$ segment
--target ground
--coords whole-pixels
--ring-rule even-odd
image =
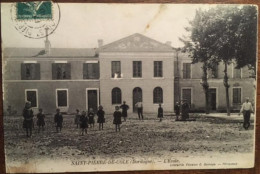
[[[79,159],[89,157],[94,159],[98,156],[104,158],[130,157],[139,156],[151,156],[158,157],[176,155],[176,154],[190,156],[206,156],[213,153],[222,154],[245,154],[253,151],[254,125],[253,117],[251,117],[251,126],[248,131],[242,128],[243,116],[238,116],[234,115],[229,117],[222,114],[212,114],[207,116],[203,114],[191,114],[191,117],[196,118],[196,121],[189,121],[185,122],[175,121],[175,116],[169,115],[164,116],[162,123],[156,118],[155,114],[145,114],[145,120],[139,121],[136,114],[130,114],[126,122],[122,122],[121,128],[121,132],[115,132],[115,128],[112,122],[112,115],[106,115],[106,122],[104,125],[104,130],[98,130],[98,124],[93,128],[88,128],[88,135],[80,136],[80,130],[73,124],[74,116],[70,115],[64,115],[64,121],[63,128],[61,133],[56,133],[53,121],[53,115],[47,115],[45,131],[38,133],[36,125],[33,131],[33,136],[26,139],[25,132],[22,127],[22,116],[4,116],[5,150],[8,162],[17,161],[25,161],[38,158],[63,159]]]

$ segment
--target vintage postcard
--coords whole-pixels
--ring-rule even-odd
[[[238,168],[252,168],[255,164],[255,140],[257,61],[257,21],[258,9],[256,5],[162,4],[130,4],[56,3],[49,1],[1,3],[2,66],[3,82],[3,114],[6,172],[11,173],[118,171],[141,170],[217,169]]]

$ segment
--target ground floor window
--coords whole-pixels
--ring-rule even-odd
[[[163,103],[163,92],[162,88],[158,87],[156,87],[155,89],[154,87],[153,96],[153,103],[157,104],[162,103]]]
[[[56,103],[57,107],[68,107],[68,89],[57,89],[56,92]]]
[[[192,101],[191,94],[191,89],[189,88],[184,88],[186,89],[182,89],[182,100],[186,100],[188,104],[192,105],[191,104],[191,99]]]
[[[31,107],[38,107],[38,98],[37,89],[26,89],[25,92],[25,99],[26,101],[30,101],[31,103]]]
[[[241,88],[233,88],[233,104],[241,104]]]
[[[121,89],[119,88],[113,88],[112,91],[112,104],[121,104],[122,103],[121,100]]]

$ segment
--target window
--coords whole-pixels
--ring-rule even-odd
[[[36,89],[26,89],[25,92],[25,99],[26,101],[30,101],[31,103],[31,107],[38,107],[38,103],[37,96],[38,98],[37,94],[38,96],[37,91]]]
[[[214,64],[211,70],[211,74],[212,72],[211,77],[214,78],[218,78],[218,65],[216,64]]]
[[[183,63],[183,79],[190,79],[191,77],[191,63]]]
[[[84,63],[83,66],[83,79],[99,79],[99,64],[97,63]]]
[[[112,70],[111,74],[112,72],[112,78],[121,78],[121,66],[120,61],[112,61],[112,66],[111,64]]]
[[[142,77],[142,62],[140,61],[133,61],[133,77]]]
[[[162,88],[158,87],[156,87],[153,92],[153,103],[158,103],[156,104],[163,103],[163,92]]]
[[[191,104],[191,89],[182,89],[182,100],[187,100],[187,102],[190,106]]]
[[[241,78],[241,69],[238,69],[234,68],[233,71],[233,78]]]
[[[56,92],[56,103],[57,107],[68,107],[68,89],[57,89]]]
[[[162,66],[162,61],[154,61],[154,77],[163,77],[163,66],[162,68],[163,64]]]
[[[40,64],[38,63],[22,63],[21,66],[21,79],[24,80],[40,80]]]
[[[112,93],[112,104],[121,104],[122,103],[121,100],[121,92],[120,88],[113,88]]]
[[[71,79],[71,64],[69,63],[53,63],[52,66],[52,79],[55,80],[70,79]]]
[[[233,104],[241,104],[241,88],[233,88]]]

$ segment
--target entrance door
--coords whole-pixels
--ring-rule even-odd
[[[87,90],[87,105],[88,111],[91,107],[94,111],[95,112],[96,112],[98,107],[98,90]]]
[[[211,111],[215,111],[216,109],[216,88],[210,88],[209,91],[209,106]]]
[[[140,101],[142,102],[142,89],[138,87],[137,87],[133,89],[133,112],[137,112],[137,108],[135,106],[136,103]]]

